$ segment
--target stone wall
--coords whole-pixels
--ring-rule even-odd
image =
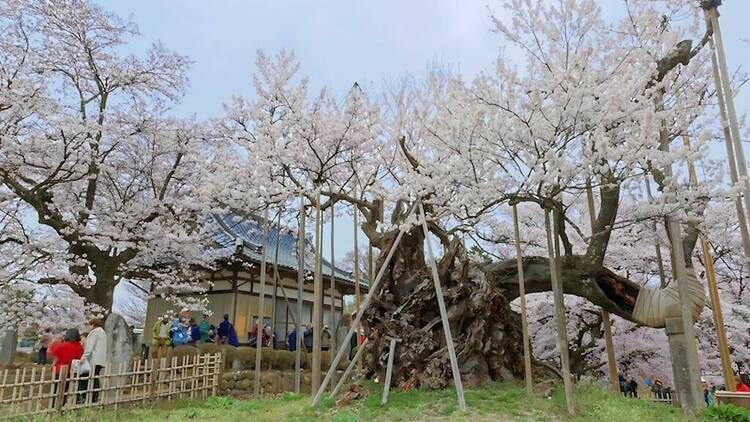
[[[255,370],[230,370],[223,374],[222,383],[221,394],[241,397],[254,393]],[[295,374],[293,370],[264,370],[261,371],[261,381],[260,385],[262,394],[274,394],[294,391],[294,386]],[[311,370],[304,370],[301,374],[301,383],[300,388],[302,394],[310,394],[311,388]],[[344,372],[339,370],[336,379],[340,379]]]

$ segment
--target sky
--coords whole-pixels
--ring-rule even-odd
[[[302,65],[302,73],[310,77],[311,88],[327,87],[342,98],[354,82],[377,87],[389,81],[395,81],[406,75],[422,76],[430,62],[439,62],[452,65],[468,78],[491,65],[501,47],[501,38],[490,31],[490,10],[501,11],[501,2],[497,0],[437,0],[319,1],[297,0],[253,1],[227,0],[122,0],[101,2],[104,7],[123,18],[129,18],[137,24],[142,35],[131,47],[137,50],[159,40],[172,50],[190,57],[194,62],[189,74],[191,84],[183,101],[173,110],[177,115],[205,118],[221,116],[222,104],[235,95],[251,96],[255,54],[260,49],[272,54],[284,49],[293,50]],[[730,70],[750,69],[750,27],[746,24],[750,15],[750,0],[723,0],[721,23]],[[342,217],[336,221],[336,255],[339,259],[352,249],[353,230],[350,217]],[[737,107],[740,115],[750,110],[750,96],[746,87],[737,94]],[[329,234],[327,226],[323,251],[326,257],[330,255]],[[610,7],[615,0],[603,0],[603,4]],[[360,244],[364,244],[365,235],[360,235]]]

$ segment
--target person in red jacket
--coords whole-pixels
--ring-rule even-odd
[[[736,392],[746,393],[750,393],[750,388],[744,381],[745,377],[740,375],[735,374],[735,378],[736,388]]]
[[[63,338],[54,342],[49,348],[47,353],[55,358],[54,371],[58,380],[60,379],[60,374],[63,366],[67,366],[67,374],[70,374],[70,370],[73,360],[79,360],[83,356],[84,350],[80,342],[80,335],[77,329],[73,328],[67,330]],[[64,388],[67,393],[69,382],[66,381]],[[54,389],[55,393],[58,391],[59,383],[56,383]],[[53,408],[54,406],[54,397],[53,399]]]

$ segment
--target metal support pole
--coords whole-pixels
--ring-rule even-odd
[[[617,363],[613,343],[610,315],[606,309],[601,308],[602,324],[605,340],[608,367],[611,384],[614,394],[620,394]],[[590,179],[586,180],[587,199],[592,235],[592,239],[596,234],[596,213],[593,192]]]
[[[399,232],[390,248],[388,253],[374,280],[368,287],[369,289],[360,309],[357,313],[356,317],[348,331],[342,343],[339,347],[337,354],[331,363],[331,367],[338,367],[339,362],[346,350],[345,346],[349,343],[354,332],[354,327],[358,326],[364,313],[378,289],[381,280],[404,234],[404,230],[399,230]],[[330,382],[332,372],[329,370],[320,388],[312,401],[312,405],[315,406],[319,403],[323,393]],[[407,214],[413,213],[416,203],[411,208]]]
[[[520,239],[519,218],[516,204],[513,204],[512,209],[513,213],[514,227],[515,244],[517,267],[517,271],[519,286],[519,294],[521,311],[522,335],[524,354],[524,368],[526,389],[528,394],[533,394],[533,385],[531,366],[531,358],[530,343],[528,329],[528,324],[526,300],[525,295],[525,281],[523,261]]]
[[[562,375],[567,409],[570,415],[575,415],[575,408],[573,398],[573,389],[569,364],[569,355],[562,283],[559,272],[560,268],[559,262],[560,258],[556,246],[552,244],[558,242],[557,230],[558,228],[556,223],[553,231],[550,222],[550,211],[545,208],[545,225],[547,237],[547,242],[550,266],[550,275],[553,292],[553,297],[555,309],[555,317],[558,334],[558,346],[561,357]]]
[[[421,200],[417,200],[421,220],[425,238],[426,247],[431,270],[443,327],[446,344],[449,354],[454,382],[457,394],[460,409],[465,412],[466,406],[460,371],[454,346],[448,318],[438,271],[429,237],[429,232],[423,207]]]
[[[258,320],[256,324],[256,351],[255,368],[254,393],[256,396],[260,394],[260,378],[262,354],[262,339],[263,331],[262,320],[264,312],[265,287],[266,275],[266,267],[269,225],[269,212],[267,206],[264,211],[263,236],[261,254],[260,277],[260,283],[258,309]]]

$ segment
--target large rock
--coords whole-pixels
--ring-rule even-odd
[[[13,361],[17,346],[17,334],[15,330],[5,330],[0,341],[0,365],[10,365]]]
[[[128,325],[125,319],[119,314],[112,313],[108,316],[104,327],[107,337],[108,364],[111,374],[116,374],[127,371],[131,362],[133,353],[131,337],[128,331]],[[112,382],[116,385],[121,385],[126,381],[120,377],[115,377]]]

